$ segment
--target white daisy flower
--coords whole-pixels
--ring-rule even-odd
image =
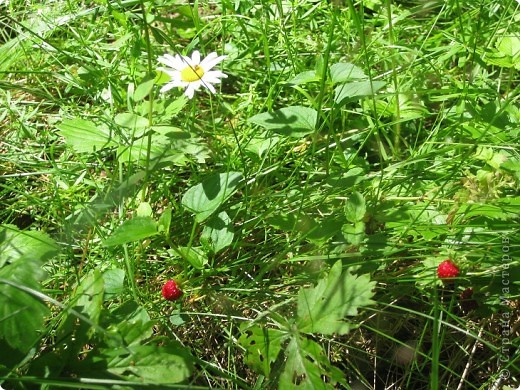
[[[166,54],[158,58],[159,62],[167,66],[157,68],[170,76],[171,80],[161,88],[160,92],[165,92],[175,87],[181,87],[186,88],[185,95],[191,99],[196,91],[202,86],[208,89],[211,93],[216,93],[214,86],[212,84],[220,83],[222,78],[228,77],[222,72],[217,70],[211,71],[212,68],[226,58],[226,56],[219,56],[214,51],[201,61],[200,55],[199,51],[194,51],[191,58],[187,56]]]

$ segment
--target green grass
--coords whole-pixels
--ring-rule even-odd
[[[520,180],[519,133],[520,5],[515,1],[269,1],[45,2],[0,2],[0,385],[6,389],[59,388],[199,388],[506,389],[519,387],[518,318]],[[166,53],[189,55],[195,50],[228,55],[216,68],[228,75],[213,95],[201,90],[189,101],[177,87],[162,95],[157,57]],[[445,284],[436,277],[436,265],[450,257],[462,270],[457,280]],[[170,278],[180,283],[184,296],[173,303],[162,299],[161,287]]]

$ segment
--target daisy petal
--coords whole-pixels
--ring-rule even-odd
[[[200,64],[200,65],[205,71],[209,71],[210,70],[219,63],[224,60],[227,56],[216,56],[216,52],[211,54],[215,54],[215,56],[209,56],[204,59]]]
[[[196,50],[196,51],[193,52],[191,60],[193,62],[189,65],[195,66],[200,64],[200,52]]]

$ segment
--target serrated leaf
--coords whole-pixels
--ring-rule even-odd
[[[75,302],[74,309],[79,313],[83,314],[89,321],[89,323],[85,323],[85,321],[80,321],[80,327],[83,330],[88,330],[89,334],[93,332],[92,326],[99,324],[100,315],[103,308],[104,283],[104,279],[99,269],[94,269],[88,273],[86,277],[84,277],[74,293],[73,301]],[[84,332],[80,330],[80,333],[87,333],[87,331]],[[73,316],[73,314],[69,314],[69,316]]]
[[[111,347],[116,348],[122,345],[138,345],[153,336],[153,327],[156,321],[152,321],[147,311],[142,307],[133,301],[128,301],[115,309],[108,315],[103,317],[103,326],[112,334],[118,334],[123,343],[116,338],[110,337],[106,339],[108,343]]]
[[[335,95],[334,100],[336,104],[341,104],[348,99],[356,99],[367,96],[371,96],[386,85],[386,83],[382,81],[373,81],[367,80],[365,81],[361,81],[351,82],[339,85],[335,89]]]
[[[115,230],[103,243],[103,245],[108,247],[112,246],[121,245],[126,243],[140,240],[151,237],[158,234],[158,227],[156,222],[150,217],[136,217],[132,219],[124,221],[122,225],[115,229]]]
[[[246,349],[246,355],[244,358],[245,363],[247,364],[257,372],[268,377],[271,371],[271,366],[276,360],[280,352],[284,339],[287,338],[287,334],[278,330],[258,326],[254,326],[244,330],[238,341],[240,345]]]
[[[344,224],[341,229],[343,235],[346,241],[351,244],[356,246],[360,245],[365,237],[365,222],[359,221],[352,224]]]
[[[182,199],[182,205],[187,209],[195,214],[195,221],[202,222],[210,216],[228,199],[236,192],[243,177],[241,173],[237,172],[227,172],[229,173],[214,174],[205,179],[204,181],[190,188],[184,195]]]
[[[248,122],[258,125],[264,128],[289,137],[300,138],[314,132],[315,130],[317,118],[317,111],[311,108],[300,106],[289,106],[273,112],[261,113],[249,118]]]
[[[223,211],[209,219],[202,232],[200,239],[201,243],[215,253],[217,253],[231,244],[234,237],[233,229],[231,220],[226,212]]]
[[[43,327],[45,317],[48,313],[48,308],[42,300],[29,291],[39,294],[40,288],[39,282],[45,278],[46,274],[42,266],[46,260],[57,253],[57,247],[54,241],[43,233],[32,231],[21,231],[13,225],[0,225],[0,346],[7,344],[11,348],[20,352],[22,357],[30,350],[42,335],[41,331]],[[0,364],[15,364],[20,362],[12,361],[6,361],[0,356]],[[4,357],[9,360],[9,356]]]
[[[58,246],[50,237],[43,233],[36,231],[20,231],[15,225],[0,225],[0,268],[7,263],[13,263],[20,259],[30,256],[32,260],[44,261],[56,254],[58,250]]]
[[[350,63],[335,63],[330,68],[330,72],[331,78],[333,83],[345,82],[350,80],[359,79],[363,79],[367,77],[364,73],[362,69]]]
[[[153,345],[137,345],[128,347],[117,357],[109,361],[108,371],[114,374],[123,376],[129,379],[137,380],[149,384],[165,384],[178,383],[185,380],[190,376],[193,369],[193,364],[192,359],[186,349],[172,342],[172,345],[159,346]]]
[[[117,138],[111,131],[103,127],[99,127],[89,121],[78,118],[72,119],[65,119],[61,124],[57,126],[60,135],[65,138],[66,143],[73,147],[76,152],[83,153],[98,151],[105,148],[113,147],[118,145]]]
[[[330,364],[324,350],[318,343],[306,338],[296,337],[292,337],[286,349],[286,355],[287,359],[282,373],[279,380],[279,390],[294,389],[300,390],[313,389],[335,389],[336,384],[339,382],[345,385],[343,375],[340,370]]]
[[[38,291],[39,287],[38,282],[35,278],[35,274],[34,270],[42,266],[38,262],[22,261],[15,262],[17,263],[7,265],[0,269],[0,346],[4,341],[12,348],[17,350],[24,354],[28,352],[34,345],[35,342],[42,336],[41,331],[44,324],[44,318],[48,315],[49,311],[46,305],[38,298],[24,290],[28,288]],[[4,360],[0,357],[0,361]]]
[[[357,222],[362,221],[365,215],[366,211],[366,207],[364,198],[362,194],[358,192],[354,192],[349,196],[345,205],[345,216],[348,221],[353,223]]]
[[[349,316],[355,316],[361,308],[371,304],[375,283],[370,281],[369,275],[356,276],[347,271],[342,271],[342,264],[339,260],[333,266],[329,272],[315,287],[301,288],[298,294],[298,314],[297,325],[299,330],[304,333],[339,334],[347,334],[352,326],[344,317]]]

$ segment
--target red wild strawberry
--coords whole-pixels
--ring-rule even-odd
[[[162,296],[167,300],[171,301],[176,300],[181,297],[183,293],[179,288],[177,284],[174,280],[168,280],[164,285],[162,289]]]
[[[452,261],[448,259],[440,263],[437,269],[437,274],[439,278],[444,279],[448,279],[456,277],[459,275],[459,269]]]

